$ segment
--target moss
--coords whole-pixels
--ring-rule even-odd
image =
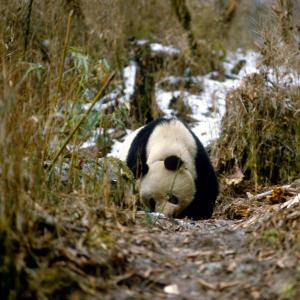
[[[299,271],[294,278],[290,278],[286,279],[282,282],[279,282],[278,285],[278,300],[297,299],[298,299],[299,295],[299,284],[300,286],[299,277]]]
[[[262,242],[272,247],[272,248],[278,248],[280,244],[280,233],[275,229],[269,229],[262,233],[262,234],[261,238]]]

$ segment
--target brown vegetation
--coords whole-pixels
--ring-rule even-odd
[[[116,70],[116,75],[105,91],[113,90],[121,81],[121,71],[130,56],[132,38],[153,40],[173,45],[181,49],[181,54],[162,68],[147,69],[152,79],[163,75],[168,70],[181,75],[187,64],[195,74],[202,74],[208,70],[217,70],[223,76],[221,63],[230,44],[234,46],[249,43],[249,34],[244,32],[244,16],[250,14],[249,1],[183,1],[192,19],[186,28],[180,23],[169,1],[77,0],[42,1],[2,0],[0,6],[0,54],[1,60],[0,85],[0,299],[120,299],[119,288],[126,299],[142,299],[142,288],[146,287],[146,299],[156,292],[159,297],[170,276],[176,274],[181,263],[188,262],[198,278],[203,264],[222,260],[226,267],[215,284],[210,284],[211,274],[199,279],[193,289],[214,296],[229,290],[231,286],[240,288],[226,294],[229,298],[235,293],[243,297],[248,287],[257,300],[262,293],[254,288],[259,274],[248,285],[243,282],[227,281],[227,272],[234,274],[234,265],[227,265],[226,259],[233,254],[229,248],[224,252],[223,244],[228,240],[237,250],[241,241],[240,231],[234,232],[227,221],[211,220],[199,224],[178,237],[180,246],[188,245],[189,253],[182,252],[180,264],[176,265],[178,244],[176,233],[186,228],[170,221],[152,220],[148,213],[138,214],[135,196],[127,193],[132,187],[132,177],[120,176],[118,170],[125,167],[106,158],[112,141],[107,129],[114,128],[124,133],[124,123],[132,121],[125,105],[101,114],[92,112],[87,115],[80,106],[97,100],[108,76]],[[270,87],[262,74],[246,79],[245,84],[227,97],[230,114],[225,119],[220,149],[226,149],[217,158],[221,165],[231,159],[256,182],[288,181],[299,175],[299,87],[286,88],[275,85]],[[272,35],[267,35],[264,46],[260,48],[265,64],[280,66],[283,60],[298,70],[299,53],[292,38],[296,27],[290,29],[291,15],[282,14],[282,0],[274,10],[279,19],[285,47],[279,52]],[[300,221],[290,208],[287,212],[278,212],[273,219],[267,219],[265,227],[259,227],[263,240],[272,243],[275,235],[267,227],[277,223],[279,232],[275,234],[276,246],[284,244],[289,258],[299,255],[298,247],[286,247],[287,243],[299,244],[299,235],[291,236]],[[285,289],[268,293],[270,297],[298,296],[299,265],[294,279]],[[90,137],[91,131],[96,128],[100,131],[96,147],[82,151],[79,146]],[[205,57],[191,55],[190,48],[196,42],[200,49],[205,44]],[[139,123],[147,120],[147,113],[142,106],[135,121]],[[238,210],[241,218],[252,216],[253,210],[243,214],[243,207]],[[289,273],[294,269],[282,262],[279,267]],[[270,269],[263,262],[259,267],[267,273]],[[179,275],[186,279],[190,276],[186,269]],[[162,255],[164,247],[174,256]],[[208,249],[202,253],[195,252],[200,246]],[[211,270],[217,265],[207,265],[205,270]],[[282,236],[289,230],[293,231],[287,238]],[[243,255],[249,251],[243,242]],[[256,134],[262,130],[267,134],[262,137]],[[214,254],[210,251],[215,244],[218,248]],[[160,113],[154,108],[150,117]],[[261,202],[255,202],[254,208],[260,208]],[[184,114],[189,113],[189,108],[182,108]],[[111,182],[111,173],[118,178]],[[253,190],[253,183],[249,182],[249,190]],[[156,273],[164,275],[156,280]],[[279,219],[287,220],[283,225]],[[225,231],[220,230],[225,223]]]

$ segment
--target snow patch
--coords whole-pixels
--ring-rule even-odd
[[[131,60],[128,66],[124,68],[123,72],[124,84],[124,88],[123,92],[124,96],[122,100],[125,101],[130,101],[130,99],[132,96],[134,92],[135,82],[136,73],[137,67],[135,62]]]
[[[159,43],[151,43],[147,40],[145,40],[141,39],[141,40],[136,41],[137,45],[142,45],[149,44],[150,48],[153,52],[162,53],[172,55],[179,54],[180,52],[181,51],[173,46],[169,45],[170,46],[163,45]]]
[[[208,74],[204,76],[199,76],[188,78],[169,76],[163,80],[176,85],[176,83],[183,79],[201,83],[201,86],[203,90],[200,94],[195,95],[185,91],[176,90],[171,92],[169,91],[165,91],[161,88],[157,87],[156,92],[156,96],[157,102],[161,110],[168,116],[175,115],[175,111],[170,108],[171,100],[175,97],[181,97],[185,103],[191,107],[192,111],[192,118],[198,122],[192,128],[193,132],[198,136],[202,143],[206,146],[213,140],[219,137],[221,120],[225,112],[225,100],[226,96],[229,91],[238,87],[243,77],[252,73],[257,72],[256,63],[259,56],[257,53],[252,51],[242,52],[242,50],[238,50],[237,52],[229,54],[224,63],[224,67],[226,76],[224,81],[220,81],[213,79],[215,76],[214,72]],[[244,61],[244,65],[237,74],[233,74],[232,72],[235,66],[242,61]]]
[[[151,43],[150,46],[152,51],[155,52],[164,53],[172,55],[179,54],[180,52],[180,50],[172,46],[164,46],[160,44],[156,43]]]
[[[216,79],[216,73],[212,72],[203,76],[186,76],[180,77],[172,76],[168,76],[162,79],[156,86],[155,96],[159,107],[165,114],[168,117],[176,115],[176,111],[170,106],[172,99],[179,97],[190,107],[192,111],[191,116],[196,122],[192,125],[192,129],[206,147],[209,144],[215,139],[219,137],[220,132],[221,120],[225,113],[225,100],[228,92],[238,87],[245,76],[255,73],[260,73],[257,65],[260,55],[254,51],[246,51],[239,49],[234,52],[229,52],[223,64],[225,72],[225,81],[219,81]],[[119,103],[130,102],[134,92],[137,67],[135,61],[130,61],[127,67],[124,68],[123,73],[124,85],[118,87],[99,101],[93,108],[100,112]],[[275,70],[269,68],[265,70],[270,84],[279,84],[283,87],[289,85],[300,85],[300,75],[292,70],[282,67]],[[146,40],[140,40],[136,43],[142,45],[148,42],[153,52],[164,52],[172,55],[179,53],[179,50],[172,46],[166,46],[156,43],[150,43]],[[199,87],[199,91],[193,93],[186,90],[182,89],[182,82],[190,82]],[[111,154],[115,155],[122,144],[118,141],[114,141]],[[94,133],[91,138],[83,144],[83,147],[88,147],[95,144]],[[173,91],[165,90],[163,87],[165,83],[173,87]],[[87,104],[83,107],[87,110],[90,104]]]

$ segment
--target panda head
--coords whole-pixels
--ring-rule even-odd
[[[175,217],[179,215],[193,200],[196,188],[194,179],[191,173],[182,160],[175,155],[171,155],[162,160],[156,161],[144,167],[144,171],[140,181],[140,196],[142,201],[151,211],[160,212],[170,217]]]

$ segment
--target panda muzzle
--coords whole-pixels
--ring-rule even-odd
[[[150,198],[148,204],[149,204],[149,208],[151,212],[155,212],[156,202],[153,198]]]

